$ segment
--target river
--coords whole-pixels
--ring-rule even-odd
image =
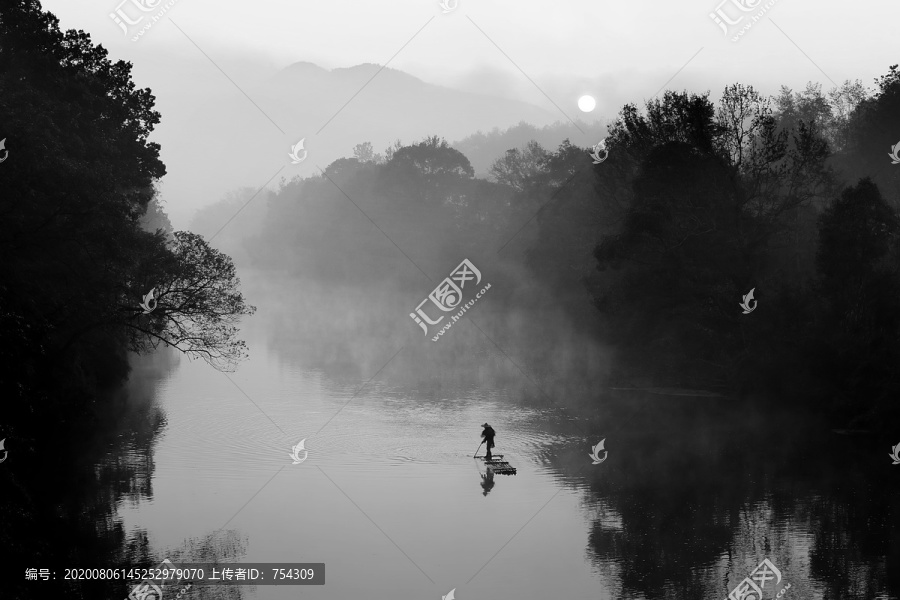
[[[235,373],[219,373],[201,360],[190,361],[168,350],[133,360],[133,374],[122,394],[123,411],[94,435],[112,441],[92,457],[97,473],[127,462],[134,472],[127,485],[101,476],[87,493],[109,497],[115,507],[110,516],[128,539],[143,534],[154,555],[186,561],[212,558],[232,562],[326,563],[325,586],[260,586],[231,589],[231,598],[441,598],[453,589],[458,599],[639,598],[720,600],[767,557],[791,586],[783,598],[897,598],[900,552],[897,495],[900,467],[892,467],[887,448],[859,435],[839,435],[803,417],[769,409],[750,412],[730,398],[619,391],[605,392],[617,408],[586,418],[565,407],[542,401],[529,372],[513,362],[516,354],[485,339],[454,360],[442,355],[426,369],[416,362],[426,350],[448,342],[407,345],[338,333],[330,345],[322,339],[323,320],[334,306],[317,312],[284,300],[302,293],[292,286],[249,298],[260,310],[241,325],[251,355]],[[497,429],[497,448],[519,473],[486,478],[481,462],[473,459],[484,421]],[[605,438],[606,460],[592,465],[591,448]],[[289,454],[304,439],[307,459],[295,465]],[[362,317],[340,317],[344,327],[355,328]],[[416,330],[402,309],[397,323]]]

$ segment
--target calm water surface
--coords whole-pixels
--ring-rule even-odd
[[[260,313],[246,322],[243,333],[252,355],[234,374],[221,374],[201,361],[138,358],[128,390],[129,402],[148,405],[147,415],[163,414],[164,423],[138,416],[128,426],[156,431],[145,445],[128,430],[104,461],[126,460],[138,465],[138,489],[117,495],[116,510],[126,533],[146,530],[150,546],[161,556],[188,555],[199,546],[212,546],[221,560],[236,562],[325,562],[326,586],[240,588],[243,598],[439,598],[454,588],[458,599],[589,598],[662,598],[721,599],[768,556],[791,585],[784,598],[896,598],[898,562],[897,472],[892,471],[886,448],[831,433],[803,434],[782,416],[738,412],[728,399],[636,394],[619,399],[627,409],[588,423],[564,410],[522,400],[520,388],[490,384],[490,374],[471,378],[472,367],[448,365],[436,383],[424,384],[401,372],[408,346],[382,369],[397,349],[386,344],[363,359],[322,345],[313,348],[288,323],[290,314],[269,311],[259,301]],[[498,431],[497,448],[519,471],[487,482],[474,455],[485,420]],[[504,359],[488,345],[472,353],[485,370]],[[604,435],[609,456],[603,464],[591,466],[590,449]],[[291,465],[290,448],[304,438],[309,457],[300,465]],[[323,369],[342,360],[354,363],[354,369]]]

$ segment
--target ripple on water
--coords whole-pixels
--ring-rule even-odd
[[[299,403],[294,396],[271,400],[261,407],[265,413],[243,400],[194,396],[190,404],[170,405],[167,410],[169,421],[164,437],[173,436],[179,441],[170,445],[163,443],[158,459],[165,458],[176,471],[231,481],[259,479],[260,472],[274,471],[283,466],[293,467],[290,455],[291,448],[303,439],[308,455],[305,465],[356,472],[397,473],[399,467],[421,466],[434,467],[467,464],[480,440],[481,424],[488,420],[498,431],[496,453],[502,453],[521,469],[528,461],[544,471],[550,468],[549,457],[560,443],[572,444],[574,440],[569,436],[548,433],[541,429],[549,421],[558,421],[560,416],[548,411],[510,406],[506,403],[475,403],[473,398],[452,399],[438,407],[412,396],[396,397],[359,397],[356,405],[348,405],[344,398],[309,398]],[[178,446],[178,451],[163,449]],[[276,427],[266,414],[275,419]]]

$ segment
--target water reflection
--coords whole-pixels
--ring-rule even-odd
[[[588,549],[595,565],[618,582],[622,596],[654,598],[723,598],[765,558],[771,559],[791,585],[788,598],[868,598],[897,596],[900,553],[900,511],[896,511],[897,480],[888,481],[877,459],[877,444],[863,438],[849,439],[834,435],[817,423],[810,427],[797,416],[775,411],[754,411],[750,406],[717,407],[696,399],[688,403],[668,401],[653,406],[615,439],[619,451],[603,464],[609,469],[587,471],[590,489],[585,501],[602,505],[602,514],[592,518]],[[557,463],[563,470],[574,471],[579,457],[561,456]]]
[[[493,470],[487,469],[485,473],[480,473],[481,479],[481,486],[483,491],[483,495],[486,497],[493,488],[495,484]]]
[[[166,557],[176,563],[235,561],[246,553],[247,538],[232,531],[221,531],[194,538],[187,537],[179,546],[161,546],[151,542],[154,532],[143,526],[128,526],[122,514],[153,504],[157,480],[156,452],[161,434],[168,429],[168,420],[158,401],[161,386],[179,366],[179,355],[163,348],[152,355],[130,357],[131,377],[126,385],[97,399],[97,412],[83,422],[72,422],[68,439],[59,439],[60,447],[78,451],[45,453],[34,473],[53,473],[53,477],[36,477],[32,483],[34,514],[46,517],[33,524],[30,535],[42,541],[42,552],[29,553],[28,558],[41,557],[40,566],[52,561],[69,567],[156,566]],[[76,597],[125,598],[136,582],[120,580],[63,581],[59,573],[56,592],[43,589],[47,598],[60,593]],[[240,587],[222,593],[193,589],[185,598],[224,598],[239,600],[243,597]],[[30,588],[19,586],[9,590],[11,599],[35,597],[34,584]]]
[[[515,539],[501,555],[534,569],[546,563],[548,573],[580,570],[572,553],[579,542],[594,573],[581,572],[564,581],[548,576],[555,586],[580,594],[602,590],[616,597],[721,600],[765,558],[770,558],[791,585],[789,598],[896,597],[898,511],[891,505],[898,489],[874,463],[880,447],[858,438],[838,436],[817,425],[808,428],[794,416],[730,404],[728,399],[633,395],[605,399],[603,420],[575,423],[559,411],[516,403],[491,388],[470,395],[465,386],[444,389],[445,397],[432,398],[415,390],[378,383],[356,397],[330,425],[327,436],[312,440],[323,447],[317,459],[353,500],[418,561],[429,552],[420,545],[422,519],[435,522],[428,538],[452,540],[456,529],[466,532],[492,528],[498,546],[463,567],[473,572],[525,522],[524,539],[541,540],[541,550],[518,548]],[[503,425],[505,449],[523,466],[520,476],[497,488],[494,474],[477,461],[481,495],[493,502],[467,506],[470,517],[454,521],[452,505],[464,501],[441,480],[453,477],[452,464],[466,464],[470,428],[486,417]],[[301,531],[332,564],[354,544],[380,545],[366,534],[365,522],[336,529],[320,528],[309,515],[350,523],[359,516],[348,502],[343,511],[328,488],[296,474],[298,488],[284,488],[278,495],[303,499],[304,510],[292,516],[303,524],[298,532],[279,526],[289,538]],[[336,392],[333,405],[304,396],[306,404],[274,403],[254,392],[262,408],[290,431],[292,418],[302,420],[309,410],[323,423],[358,387],[329,385],[326,379],[322,389]],[[235,531],[265,547],[280,547],[271,534],[275,496],[258,496],[258,524],[235,522]],[[256,414],[259,430],[230,410],[216,420],[215,430],[230,440],[239,429],[251,448],[272,424]],[[254,454],[223,455],[237,484],[262,468]],[[345,581],[322,597],[349,597],[365,589],[366,582],[352,573],[353,558],[344,568]],[[608,433],[609,460],[595,467],[587,456],[591,445]],[[526,578],[495,598],[523,597],[542,583]],[[246,389],[273,380],[268,366],[240,385]],[[588,519],[583,543],[572,526],[580,511]],[[504,573],[499,567],[484,572],[485,589]],[[571,493],[581,498],[571,506],[554,497]],[[451,557],[465,544],[461,541],[446,548]],[[221,556],[244,548],[217,549]],[[160,422],[148,417],[148,427],[157,428]],[[178,469],[191,470],[191,463],[177,463]],[[185,412],[210,410],[199,404]],[[403,529],[412,514],[416,525]]]
[[[612,396],[583,378],[570,385],[591,387],[596,417],[585,421],[525,396],[543,397],[509,360],[487,344],[460,349],[444,339],[427,354],[415,348],[378,373],[401,340],[383,322],[325,304],[281,312],[260,310],[253,357],[233,378],[253,400],[252,404],[219,374],[159,356],[140,359],[117,407],[85,446],[81,474],[65,484],[75,491],[69,511],[90,516],[94,538],[106,545],[111,562],[157,562],[165,551],[174,562],[250,561],[250,543],[264,560],[286,560],[301,547],[343,576],[318,592],[318,598],[366,597],[374,586],[389,589],[392,597],[429,597],[429,583],[407,563],[392,541],[434,577],[450,564],[464,581],[502,549],[466,592],[468,597],[545,597],[567,591],[571,596],[721,600],[766,557],[792,586],[785,598],[896,598],[900,583],[900,512],[895,508],[900,479],[884,466],[891,443],[835,434],[803,417],[738,404],[730,399],[629,393]],[[495,488],[495,473],[476,464],[483,501],[471,490],[471,432],[486,418],[503,430],[503,450],[514,458],[520,474]],[[310,460],[261,489],[297,441],[309,436]],[[376,329],[381,339],[336,332],[317,312],[344,315],[339,327]],[[602,465],[590,465],[589,448],[605,437],[611,452]],[[486,531],[497,545],[466,552],[470,540]],[[244,589],[253,598],[286,597],[287,591]],[[224,532],[213,533],[246,502],[250,503]],[[166,518],[182,521],[186,531],[166,532]],[[505,349],[519,359],[515,340],[499,338]],[[536,315],[509,314],[514,321],[540,322]],[[312,468],[314,462],[339,484],[342,492]],[[75,480],[86,472],[95,478],[88,485]],[[289,436],[283,443],[270,418]],[[336,414],[320,437],[315,431]],[[565,358],[581,352],[571,348],[560,353]],[[157,394],[168,399],[163,412]]]

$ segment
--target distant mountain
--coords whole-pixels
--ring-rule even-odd
[[[488,133],[477,132],[451,144],[453,148],[463,153],[469,160],[475,170],[476,176],[486,177],[492,164],[509,149],[517,148],[522,149],[531,141],[535,140],[548,151],[554,151],[565,139],[569,139],[573,144],[585,147],[593,145],[608,135],[607,120],[602,122],[598,121],[590,125],[580,122],[576,125],[570,122],[559,122],[539,128],[523,121],[502,131],[498,126]]]
[[[244,89],[246,96],[237,90],[198,110],[189,124],[168,138],[162,154],[169,170],[163,185],[164,200],[171,204],[200,207],[218,201],[226,192],[241,186],[261,187],[282,168],[275,180],[317,174],[335,159],[352,156],[353,146],[370,140],[378,153],[398,138],[406,145],[435,134],[450,141],[463,139],[476,131],[510,127],[522,121],[542,126],[559,119],[558,113],[523,102],[464,92],[430,84],[401,71],[372,64],[327,70],[306,61],[290,65],[258,87]],[[288,151],[302,138],[308,155],[299,165],[291,164]]]

